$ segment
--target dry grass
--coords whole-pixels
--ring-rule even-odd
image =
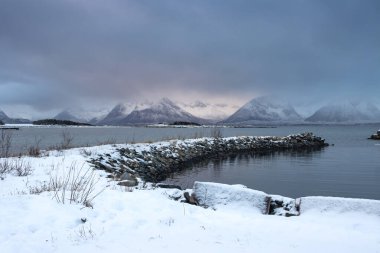
[[[76,163],[72,163],[67,173],[53,175],[50,176],[49,189],[54,192],[53,198],[59,203],[65,204],[66,203],[78,203],[82,204],[87,207],[92,207],[92,202],[103,190],[96,192],[96,184],[100,181],[96,177],[95,171],[91,168],[84,169],[84,165],[78,167]]]

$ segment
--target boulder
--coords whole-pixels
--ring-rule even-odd
[[[315,197],[306,197],[298,198],[296,201],[300,208],[300,213],[302,214],[308,211],[315,211],[323,213],[330,212],[341,213],[354,212],[358,212],[367,214],[380,216],[380,200],[358,199],[351,198],[331,197],[321,197],[317,196]]]
[[[138,181],[136,180],[125,180],[118,182],[117,185],[129,187],[133,187],[138,185]]]
[[[247,188],[246,186],[240,185],[230,185],[217,183],[207,182],[195,182],[193,188],[194,196],[198,201],[199,205],[216,209],[223,206],[237,206],[248,207],[256,210],[264,214],[268,214],[269,210],[270,199],[271,199],[269,195],[263,192]]]

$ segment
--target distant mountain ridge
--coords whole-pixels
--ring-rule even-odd
[[[66,110],[63,111],[56,115],[53,119],[60,120],[64,120],[78,122],[86,122],[86,120],[82,119],[80,119],[77,117],[73,115],[73,114]]]
[[[207,120],[197,117],[189,113],[181,108],[173,102],[167,98],[163,98],[155,103],[126,104],[118,104],[105,116],[106,117],[97,123],[103,125],[123,125],[146,124],[168,123],[172,123],[178,121],[190,122],[199,123],[204,123],[208,122]]]
[[[54,119],[59,120],[66,120],[83,123],[88,123],[94,125],[142,125],[162,123],[169,124],[176,122],[189,122],[200,124],[256,125],[306,124],[320,124],[329,123],[334,124],[349,123],[380,123],[380,110],[375,104],[365,101],[350,102],[350,101],[332,103],[322,106],[317,111],[315,105],[309,105],[309,107],[296,107],[301,111],[308,108],[310,113],[312,107],[313,115],[303,118],[291,104],[275,97],[269,97],[267,96],[254,98],[239,108],[226,104],[214,104],[197,100],[192,103],[174,102],[167,98],[163,98],[157,102],[123,103],[119,103],[110,110],[91,107],[87,110],[77,107],[66,109],[55,115]],[[6,124],[15,124],[32,123],[27,119],[10,118],[5,112],[0,110],[0,120]]]
[[[380,122],[380,110],[373,104],[369,102],[345,102],[341,103],[336,103],[323,106],[319,109],[311,116],[304,120],[308,122],[319,123],[363,123]]]
[[[284,102],[280,101],[275,98],[267,97],[259,97],[253,99],[244,105],[222,123],[242,123],[247,124],[264,123],[301,122],[303,119],[289,103]]]
[[[0,121],[1,121],[6,124],[26,124],[31,123],[31,121],[27,119],[19,118],[10,118],[6,113],[1,110],[0,111]]]

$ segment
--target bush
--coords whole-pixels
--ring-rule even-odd
[[[30,146],[28,149],[28,155],[34,157],[39,157],[41,155],[40,144],[42,140],[41,138],[37,139],[39,138],[35,137],[35,141],[34,145]]]
[[[223,136],[221,128],[217,127],[213,127],[212,129],[211,127],[211,132],[210,134],[212,138],[219,139],[223,137]]]
[[[87,207],[92,207],[92,202],[103,190],[95,193],[95,187],[99,180],[96,179],[96,174],[92,168],[85,169],[83,164],[79,169],[74,162],[72,163],[67,173],[60,175],[50,176],[49,189],[54,192],[54,197],[58,203],[66,204],[68,200],[71,203],[78,203],[82,204]]]
[[[12,144],[12,140],[13,136],[11,131],[10,133],[9,130],[0,129],[0,157],[9,157]]]
[[[5,159],[1,160],[0,165],[0,176],[4,175],[5,174],[11,173],[16,176],[27,176],[31,174],[33,170],[30,164],[31,163],[25,162],[23,159],[19,158],[14,160]]]

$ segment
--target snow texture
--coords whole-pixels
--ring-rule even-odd
[[[98,154],[113,153],[118,146],[107,146],[90,147],[48,152],[43,157],[21,157],[25,162],[30,164],[33,170],[31,175],[21,177],[6,173],[0,181],[0,249],[1,253],[58,252],[66,253],[103,252],[181,252],[185,253],[204,252],[212,253],[237,252],[291,252],[298,253],[343,252],[347,253],[354,252],[380,253],[380,216],[369,214],[364,208],[355,208],[356,212],[342,212],[329,208],[321,212],[317,205],[326,206],[326,202],[315,202],[320,198],[310,198],[316,211],[311,208],[303,210],[302,215],[288,218],[270,215],[262,215],[259,209],[254,209],[248,201],[237,195],[232,196],[223,190],[216,191],[217,196],[226,196],[221,201],[231,203],[231,206],[218,205],[217,211],[187,204],[172,200],[182,194],[176,189],[129,188],[119,186],[113,180],[109,179],[104,171],[95,170],[97,182],[95,192],[102,191],[100,195],[92,201],[93,208],[87,208],[79,204],[58,203],[54,198],[54,192],[46,191],[30,194],[30,190],[49,182],[50,175],[64,174],[73,164],[86,169],[91,166],[85,161]],[[256,197],[252,200],[262,200],[262,193],[246,189],[241,186],[232,186],[235,192],[241,192],[248,200],[253,192]],[[371,208],[379,210],[378,206],[369,201]],[[20,158],[7,158],[0,161],[12,160]],[[349,200],[346,205],[357,205]],[[310,206],[305,198],[305,207]],[[142,150],[145,145],[140,144]],[[206,184],[211,187],[216,185]]]
[[[380,217],[380,200],[358,199],[349,198],[333,197],[324,197],[317,196],[313,197],[303,197],[296,200],[300,206],[300,210],[301,214],[308,211],[327,212],[346,213],[351,212],[355,212],[364,213],[368,215],[376,215]]]
[[[99,124],[112,125],[144,124],[167,123],[171,123],[175,121],[181,121],[201,123],[207,122],[206,120],[196,117],[182,109],[173,102],[167,98],[163,98],[155,103],[148,102],[146,103],[135,104],[131,103],[119,104],[113,108],[111,112],[98,122]]]
[[[297,122],[302,121],[302,118],[289,103],[283,102],[278,99],[266,97],[260,97],[252,100],[247,103],[236,112],[227,119],[226,118],[225,123],[246,123],[271,122]]]
[[[359,123],[380,122],[380,110],[376,106],[371,103],[367,102],[344,102],[342,103],[337,103],[324,106],[317,110],[313,115],[305,120],[311,122],[336,123]]]
[[[237,205],[249,207],[255,209],[265,215],[268,211],[268,206],[270,197],[266,193],[259,191],[250,189],[243,185],[229,185],[217,183],[209,182],[194,182],[193,191],[197,200],[200,205],[210,207],[217,209],[222,206],[226,206],[227,205],[231,206]]]

